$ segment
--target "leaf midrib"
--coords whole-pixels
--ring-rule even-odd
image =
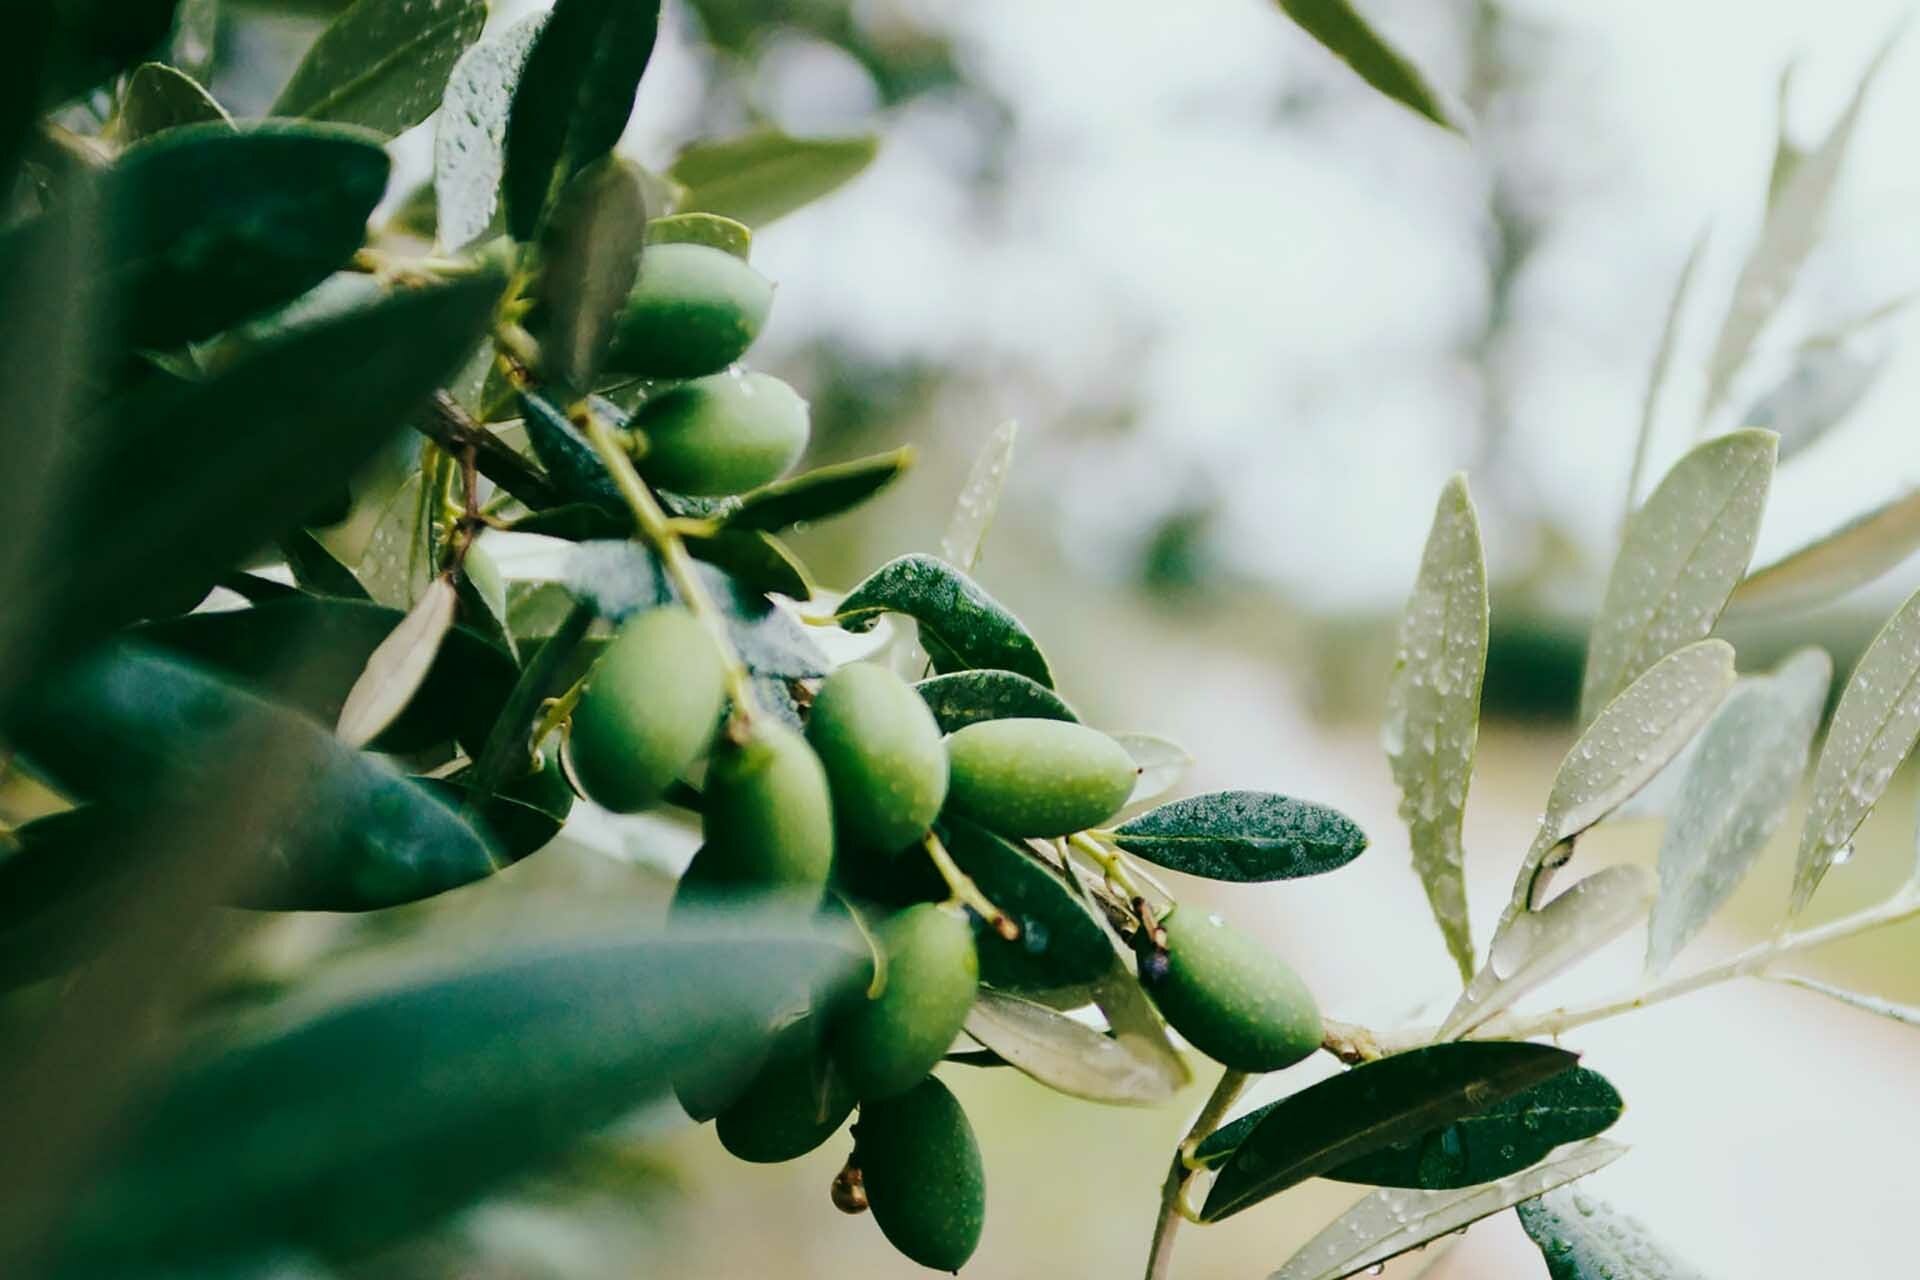
[[[469,2],[448,11],[443,20],[418,28],[413,37],[393,47],[387,55],[377,59],[363,70],[302,107],[288,106],[285,91],[272,107],[272,114],[293,114],[306,119],[325,118],[318,113],[331,110],[343,101],[350,101],[358,91],[412,54],[419,46],[460,26],[479,5]]]

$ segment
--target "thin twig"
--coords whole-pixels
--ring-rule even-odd
[[[956,901],[970,908],[987,921],[1000,937],[1009,942],[1018,941],[1020,937],[1019,925],[989,900],[976,884],[954,861],[937,834],[929,830],[923,838],[923,846]]]
[[[472,448],[477,470],[509,495],[531,509],[538,510],[564,504],[565,498],[535,467],[492,432],[480,425],[444,390],[411,419],[413,427],[449,453],[458,455]]]
[[[1183,1217],[1183,1199],[1192,1170],[1187,1162],[1198,1144],[1217,1129],[1250,1080],[1247,1074],[1227,1069],[1174,1155],[1163,1187],[1160,1211],[1156,1222],[1144,1280],[1166,1280],[1170,1273],[1175,1239]]]

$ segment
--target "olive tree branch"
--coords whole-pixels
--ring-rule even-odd
[[[1166,1280],[1170,1274],[1175,1239],[1181,1222],[1187,1215],[1185,1197],[1190,1179],[1196,1174],[1190,1163],[1194,1151],[1203,1140],[1218,1128],[1249,1082],[1247,1074],[1227,1068],[1173,1157],[1162,1190],[1161,1204],[1152,1239],[1144,1280]]]

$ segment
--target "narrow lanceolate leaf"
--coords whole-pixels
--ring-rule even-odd
[[[1158,1012],[1133,975],[1116,955],[1108,974],[1090,987],[1093,1001],[1107,1020],[1112,1036],[1134,1056],[1153,1065],[1155,1072],[1174,1082],[1176,1091],[1192,1080],[1191,1070],[1186,1059],[1174,1045]]]
[[[722,515],[727,528],[775,531],[799,523],[827,518],[857,507],[897,479],[912,465],[915,454],[909,445],[892,451],[818,468],[744,494],[738,505]]]
[[[529,50],[514,93],[506,134],[503,194],[509,229],[517,240],[531,240],[564,186],[577,173],[611,151],[624,130],[657,36],[660,0],[558,0]]]
[[[1920,1006],[1899,1003],[1842,988],[1814,979],[1797,975],[1769,975],[1776,981],[1806,989],[1861,1010],[1911,1026],[1920,1027]]]
[[[1701,735],[1665,831],[1659,857],[1660,892],[1649,926],[1647,966],[1650,975],[1663,971],[1742,882],[1781,823],[1798,788],[1832,679],[1832,662],[1823,650],[1809,649],[1796,654],[1771,675],[1736,688]]]
[[[529,443],[556,490],[568,501],[589,503],[617,513],[626,509],[618,490],[590,441],[551,398],[539,391],[527,389],[520,394],[525,429]]]
[[[1011,467],[1018,430],[1017,423],[1010,420],[994,430],[973,461],[940,544],[940,558],[964,572],[971,573],[977,567],[984,542],[997,511],[1000,496]]]
[[[1541,1252],[1551,1280],[1705,1280],[1705,1274],[1682,1262],[1661,1246],[1641,1224],[1578,1189],[1567,1188],[1518,1205],[1518,1217],[1524,1229]]]
[[[499,34],[474,44],[454,65],[445,88],[435,130],[434,171],[438,239],[449,250],[459,250],[485,234],[494,221],[500,198],[500,186],[505,164],[505,142],[509,107],[529,52],[548,15],[543,11],[520,21]]]
[[[846,631],[865,632],[885,613],[901,613],[916,619],[922,640],[939,671],[994,669],[1011,670],[1052,688],[1052,673],[1036,642],[1014,615],[962,572],[942,560],[922,554],[909,554],[888,562],[851,590],[838,605],[832,619]]]
[[[185,73],[163,63],[143,63],[129,75],[123,95],[116,127],[121,140],[132,143],[172,128],[195,124],[224,124],[232,128],[231,117],[196,80]]]
[[[1341,1181],[1424,1190],[1451,1190],[1495,1181],[1534,1165],[1564,1144],[1590,1138],[1609,1128],[1623,1112],[1623,1101],[1610,1082],[1596,1072],[1580,1066],[1513,1095],[1484,1110],[1334,1168],[1322,1176]],[[1275,1106],[1278,1101],[1244,1115],[1201,1141],[1194,1157],[1209,1168],[1223,1163]]]
[[[1472,975],[1473,950],[1465,891],[1462,820],[1473,767],[1489,632],[1489,606],[1485,563],[1475,512],[1463,476],[1453,476],[1441,493],[1415,585],[1401,620],[1396,663],[1388,689],[1382,739],[1401,798],[1398,812],[1408,828],[1414,865],[1448,948],[1465,981]]]
[[[1281,9],[1298,25],[1377,90],[1442,127],[1456,127],[1422,73],[1368,24],[1347,0],[1278,0]]]
[[[720,215],[702,212],[690,212],[654,218],[647,226],[646,240],[647,244],[668,243],[692,243],[720,249],[745,261],[750,257],[752,230],[745,224]]]
[[[281,536],[278,544],[292,575],[301,588],[313,594],[365,601],[370,598],[365,588],[345,565],[307,529],[297,528]]]
[[[879,140],[871,134],[844,138],[801,138],[769,130],[730,139],[696,143],[679,153],[667,175],[686,189],[679,208],[722,215],[752,227],[763,226],[838,189],[862,172],[875,156]]]
[[[689,553],[695,558],[721,569],[741,584],[759,593],[778,594],[803,602],[811,598],[815,587],[803,563],[786,545],[765,531],[723,529],[711,535],[688,535],[683,540]]]
[[[1625,1153],[1626,1147],[1597,1137],[1561,1151],[1553,1160],[1499,1182],[1452,1191],[1381,1190],[1369,1195],[1319,1233],[1286,1262],[1269,1280],[1339,1280],[1373,1270],[1389,1259],[1417,1249],[1490,1216],[1603,1168]]]
[[[1123,823],[1111,833],[1113,844],[1154,864],[1210,879],[1234,882],[1262,882],[1322,874],[1351,862],[1366,848],[1366,836],[1352,820],[1329,807],[1269,792],[1225,791],[1193,796],[1168,803]]]
[[[1641,411],[1625,498],[1623,524],[1630,519],[1639,499],[1639,491],[1658,417],[1658,413],[1692,280],[1707,243],[1707,233],[1703,230],[1694,242],[1675,282],[1642,398]]]
[[[1777,438],[1769,432],[1742,429],[1702,444],[1680,460],[1629,522],[1591,638],[1581,700],[1583,722],[1592,720],[1607,702],[1668,653],[1708,635],[1750,562],[1774,467]]]
[[[1736,281],[1732,298],[1710,358],[1706,402],[1709,411],[1719,404],[1750,353],[1755,342],[1789,292],[1802,265],[1820,235],[1837,181],[1869,90],[1899,34],[1897,29],[1869,63],[1844,111],[1817,148],[1794,165],[1777,197],[1770,205],[1758,239]]]
[[[1835,712],[1815,771],[1810,802],[1801,833],[1789,911],[1796,916],[1805,907],[1828,870],[1850,846],[1855,832],[1883,795],[1895,771],[1920,737],[1920,593],[1913,595],[1889,620],[1853,669]]]
[[[1126,802],[1127,808],[1151,802],[1178,786],[1196,762],[1187,748],[1163,736],[1140,731],[1119,731],[1109,735],[1126,750],[1136,764],[1138,771],[1134,787]]]
[[[1809,447],[1846,420],[1873,389],[1890,364],[1890,352],[1884,349],[1870,352],[1855,351],[1839,341],[1824,336],[1803,340],[1787,375],[1756,399],[1737,419],[1746,425],[1774,430],[1781,438],[1780,459],[1783,463]]]
[[[1078,720],[1071,708],[1051,689],[1013,671],[975,670],[935,676],[917,683],[915,687],[931,710],[943,733],[950,733],[971,724],[993,719],[1036,718],[1069,721]]]
[[[1219,1221],[1306,1179],[1484,1109],[1501,1100],[1575,1067],[1576,1055],[1551,1046],[1517,1042],[1482,1042],[1432,1045],[1366,1063],[1304,1089],[1283,1100],[1251,1130],[1222,1167],[1201,1210],[1201,1221]]]
[[[1004,990],[1033,992],[1051,990],[1097,981],[1111,968],[1116,953],[1103,926],[1073,888],[1023,846],[963,820],[952,817],[941,821],[940,832],[956,864],[975,882],[984,895],[1019,925],[1021,937],[1010,943],[991,930],[983,920],[975,922],[980,980]]]
[[[348,746],[361,747],[372,741],[398,717],[422,686],[454,621],[458,597],[449,576],[438,576],[390,635],[370,654],[363,672],[348,694],[335,726],[335,735]]]
[[[647,225],[641,178],[636,165],[611,155],[582,170],[563,190],[542,238],[540,273],[535,294],[538,305],[536,326],[544,372],[566,386],[584,393],[598,370],[615,323],[637,275]]]
[[[1057,1092],[1099,1103],[1149,1105],[1167,1100],[1180,1086],[1180,1077],[1168,1071],[1164,1061],[1041,1004],[987,988],[981,991],[964,1024],[968,1034],[1020,1071]]]
[[[1494,937],[1487,967],[1476,977],[1435,1038],[1446,1041],[1469,1033],[1531,992],[1634,927],[1645,915],[1654,898],[1654,878],[1637,865],[1616,865],[1590,875],[1541,907],[1518,914]]]
[[[269,114],[353,124],[393,136],[421,122],[437,108],[453,65],[480,34],[488,13],[485,0],[356,0],[316,40],[273,105]]]
[[[199,1047],[136,1118],[125,1141],[88,1185],[62,1243],[63,1271],[118,1275],[167,1257],[192,1274],[211,1274],[218,1258],[364,1253],[433,1224],[504,1182],[553,1161],[579,1140],[665,1093],[671,1080],[736,1069],[761,1040],[769,1011],[787,990],[844,991],[854,965],[847,949],[776,924],[745,934],[596,939],[497,955],[450,976],[419,979],[354,999],[262,1037]]]
[[[1920,549],[1920,490],[1914,490],[1870,511],[1829,534],[1754,571],[1735,590],[1729,603],[1729,614],[1799,611],[1820,605],[1880,577]]]

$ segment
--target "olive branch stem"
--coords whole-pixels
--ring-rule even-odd
[[[1001,938],[1010,942],[1017,941],[1021,935],[1019,925],[991,901],[971,878],[957,864],[937,834],[929,830],[922,839],[923,847],[955,900],[979,914]]]
[[[1202,1141],[1218,1128],[1251,1079],[1247,1074],[1227,1068],[1173,1156],[1162,1190],[1161,1202],[1149,1252],[1144,1280],[1166,1280],[1170,1273],[1174,1245],[1180,1224],[1190,1216],[1185,1196],[1195,1172],[1190,1162],[1194,1151]]]

